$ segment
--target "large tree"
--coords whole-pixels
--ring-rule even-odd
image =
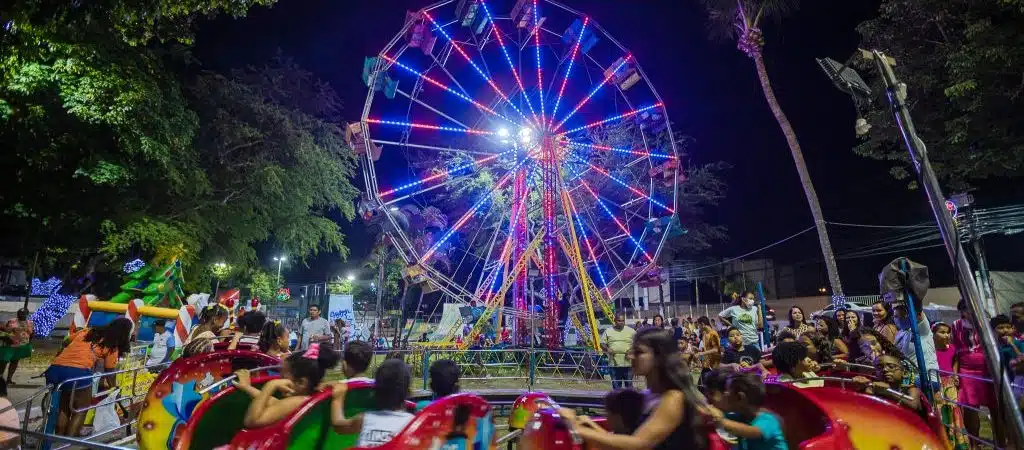
[[[833,295],[841,298],[843,294],[840,278],[822,210],[805,161],[796,133],[776,97],[768,74],[763,56],[764,38],[761,27],[766,21],[779,19],[794,11],[798,3],[798,0],[704,0],[709,10],[710,28],[713,36],[727,37],[736,41],[737,48],[752,60],[764,95],[775,118],[785,137],[814,220]]]
[[[980,2],[964,0],[884,0],[881,5],[878,16],[861,24],[858,29],[863,35],[863,47],[880,49],[896,59],[898,76],[907,84],[909,100],[918,134],[928,147],[931,163],[942,180],[954,189],[963,189],[970,181],[994,177],[1018,177],[1024,174],[1024,81],[1024,4],[1019,0]],[[911,163],[889,109],[882,106],[868,113],[866,119],[877,128],[855,150],[859,155],[894,162],[892,173],[901,180],[908,176]]]
[[[92,272],[102,261],[134,256],[162,259],[179,258],[191,266],[191,280],[211,262],[224,261],[243,267],[258,265],[253,245],[266,240],[300,258],[324,250],[348,252],[334,218],[351,219],[356,191],[349,181],[357,167],[337,125],[339,101],[331,89],[284,59],[226,76],[206,72],[196,73],[186,46],[191,42],[192,24],[198,15],[222,12],[241,15],[252,5],[274,3],[269,0],[178,2],[167,0],[139,4],[124,2],[72,2],[55,6],[41,2],[17,2],[0,7],[4,22],[0,37],[0,139],[6,146],[0,157],[0,176],[11,182],[0,196],[0,254],[25,260],[38,253],[47,270]]]

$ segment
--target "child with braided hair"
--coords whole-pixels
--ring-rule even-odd
[[[286,417],[301,406],[315,391],[323,379],[325,372],[337,364],[340,356],[328,346],[312,343],[306,351],[294,353],[284,360],[281,366],[281,378],[267,382],[254,398],[245,415],[244,422],[245,427],[253,428],[271,425]],[[240,371],[236,385],[240,389],[250,393],[256,389],[249,384],[248,372]],[[277,393],[283,394],[282,399],[274,398]]]
[[[287,329],[280,320],[268,320],[263,326],[260,332],[257,344],[259,351],[274,357],[281,358],[289,353],[289,334]]]

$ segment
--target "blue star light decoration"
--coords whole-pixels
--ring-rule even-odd
[[[140,259],[135,259],[124,264],[123,270],[126,274],[130,274],[135,272],[139,270],[145,266],[145,262]]]
[[[63,317],[76,297],[60,293],[62,282],[54,276],[44,282],[37,278],[32,279],[30,295],[47,297],[37,310],[30,316],[35,328],[35,335],[43,337],[49,336],[58,321]]]

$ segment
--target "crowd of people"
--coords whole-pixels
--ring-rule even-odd
[[[869,314],[843,309],[812,321],[798,305],[789,309],[782,328],[766,337],[766,325],[750,292],[715,317],[655,318],[628,326],[621,313],[601,335],[600,347],[606,356],[613,389],[606,399],[608,419],[614,433],[605,432],[586,417],[563,411],[582,437],[606,448],[702,448],[704,437],[697,433],[699,423],[713,423],[751,448],[787,448],[778,419],[761,408],[765,400],[764,374],[775,373],[779,380],[800,387],[822,386],[818,373],[828,365],[845,369],[861,364],[874,370],[873,378],[853,377],[854,388],[922,412],[928,407],[922,389],[943,394],[933,397],[951,430],[954,447],[969,448],[964,432],[977,436],[981,423],[977,408],[986,407],[997,417],[996,400],[977,330],[972,327],[963,301],[958,306],[962,317],[951,324],[929,321],[918,306],[916,321],[919,340],[914,339],[907,305],[875,302]],[[339,432],[360,434],[360,446],[380,445],[400,430],[413,418],[404,408],[411,381],[410,370],[401,359],[386,359],[372,375],[366,373],[373,359],[374,344],[348,338],[344,323],[330,325],[314,305],[296,333],[258,311],[246,313],[229,325],[232,311],[220,304],[211,304],[200,311],[199,318],[178,353],[164,321],[155,320],[148,364],[167,363],[176,352],[184,358],[214,351],[216,341],[225,340],[229,350],[245,344],[282,359],[281,378],[258,388],[252,385],[246,371],[239,371],[236,386],[254,398],[245,416],[246,427],[264,426],[283,419],[318,389],[332,389],[332,424]],[[57,433],[77,436],[85,416],[70,406],[91,404],[92,375],[97,368],[110,372],[130,348],[134,324],[124,317],[103,326],[76,331],[44,373],[48,384],[63,386]],[[1024,303],[1013,306],[1011,315],[998,315],[989,323],[1000,340],[1002,360],[1009,374],[1024,373]],[[351,417],[344,416],[346,383],[324,384],[324,374],[339,363],[345,379],[374,379],[377,409]],[[430,365],[430,386],[436,399],[458,391],[459,366],[448,359]],[[16,334],[32,327],[20,317],[6,328]],[[644,394],[633,390],[633,376],[644,377],[648,391]],[[920,342],[927,378],[920,378],[916,342]],[[112,375],[100,378],[101,387],[113,385]]]
[[[824,385],[817,373],[829,366],[850,370],[874,370],[874,381],[861,375],[853,379],[856,388],[922,412],[931,403],[922,401],[922,387],[935,394],[931,397],[948,429],[952,448],[970,448],[970,436],[980,436],[982,407],[991,413],[997,442],[1003,439],[998,432],[1001,428],[992,375],[987,368],[979,334],[972,326],[964,300],[958,304],[960,318],[951,323],[939,321],[931,323],[918,304],[916,322],[926,376],[922,379],[911,319],[905,304],[892,304],[879,300],[872,304],[870,312],[839,308],[830,316],[823,316],[813,320],[797,305],[789,309],[781,329],[765,332],[765,324],[751,293],[746,293],[716,317],[719,326],[709,317],[672,318],[667,322],[658,314],[651,322],[639,321],[630,328],[620,314],[602,336],[602,348],[608,356],[614,388],[631,388],[636,369],[623,354],[631,349],[630,342],[639,333],[650,329],[667,330],[674,336],[682,360],[699,372],[705,389],[713,389],[720,374],[756,372],[766,374],[773,368],[780,381],[791,382],[798,387],[811,387]],[[1011,315],[1001,314],[991,319],[990,325],[999,342],[1000,360],[1011,379],[1024,371],[1024,302],[1011,306]]]

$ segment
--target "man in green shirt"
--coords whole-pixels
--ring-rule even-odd
[[[608,356],[611,373],[613,389],[619,389],[623,387],[632,388],[632,381],[631,364],[627,355],[631,348],[636,331],[632,328],[625,326],[625,317],[620,313],[615,313],[613,327],[605,330],[601,339],[601,348]]]

